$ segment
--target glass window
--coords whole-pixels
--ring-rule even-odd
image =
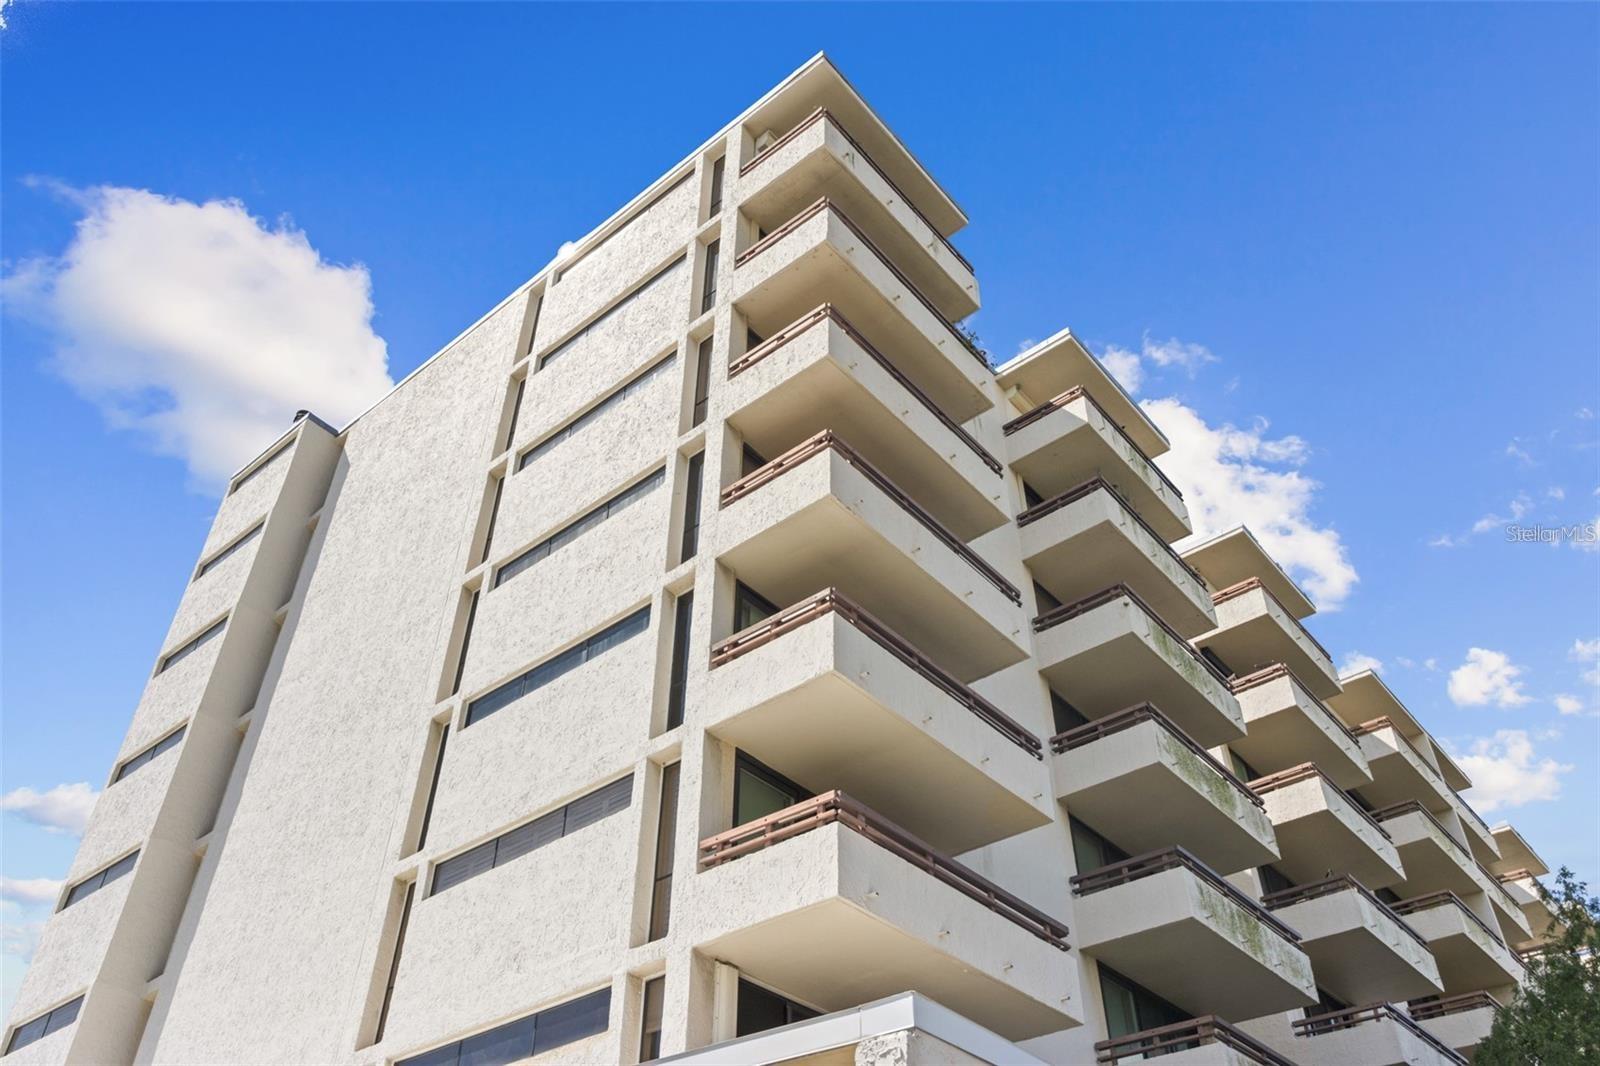
[[[659,487],[664,482],[665,470],[661,468],[575,520],[543,541],[497,567],[493,583],[496,588],[592,529]],[[497,487],[495,501],[496,511],[499,503],[499,487]],[[498,484],[503,487],[503,475]],[[484,558],[488,555],[486,543]]]
[[[179,729],[158,741],[153,745],[122,763],[115,774],[114,781],[120,781],[136,770],[178,745],[186,730],[186,726]]]
[[[746,444],[742,446],[741,457],[741,476],[747,476],[766,464],[767,460],[750,445]]]
[[[759,623],[777,613],[780,609],[740,581],[735,587],[734,619],[733,623],[734,631],[739,632]]]
[[[650,608],[646,606],[577,645],[536,666],[523,675],[512,679],[468,703],[466,722],[469,726],[506,707],[521,697],[541,687],[632,637],[648,629]]]
[[[741,978],[738,984],[738,999],[736,1017],[736,1035],[741,1037],[816,1017],[818,1012],[759,985]]]
[[[737,757],[734,796],[733,825],[739,826],[782,810],[812,796],[812,793],[741,752]]]
[[[723,188],[726,156],[718,158],[712,165],[710,199],[708,210],[708,218],[716,216],[721,210],[723,199]]]
[[[1081,874],[1130,858],[1127,853],[1075,818],[1069,818],[1070,829],[1077,870]]]
[[[201,564],[196,574],[196,578],[204,575],[215,568],[227,559],[252,542],[260,535],[264,526],[264,520],[257,523],[245,534]]]
[[[16,1027],[5,1049],[6,1054],[16,1051],[72,1024],[77,1019],[84,997],[79,997],[23,1024]]]
[[[687,464],[682,544],[680,563],[693,558],[697,551],[701,520],[701,486],[703,478],[704,450],[690,457]]]
[[[676,762],[662,769],[662,774],[653,878],[651,909],[648,938],[652,941],[662,938],[669,930],[672,879],[674,866],[680,763]]]
[[[215,623],[197,636],[164,657],[161,661],[157,673],[163,672],[175,665],[221,634],[227,623],[227,617]]]
[[[701,313],[708,311],[715,305],[717,296],[718,272],[720,242],[714,240],[707,245],[705,251],[703,278],[703,291],[700,309]]]
[[[664,993],[665,975],[652,977],[644,983],[643,996],[640,1051],[639,1056],[640,1063],[652,1061],[660,1056],[664,1009]]]
[[[678,596],[675,605],[672,655],[670,672],[666,727],[669,731],[683,723],[686,707],[686,683],[691,645],[693,606],[693,589]]]
[[[1038,608],[1042,614],[1063,606],[1062,601],[1035,580],[1033,587]]]
[[[538,1054],[607,1030],[611,990],[607,988],[542,1012],[537,1017],[534,1051]]]
[[[462,1040],[458,1061],[461,1066],[501,1066],[532,1055],[535,1041],[536,1016],[530,1016]]]
[[[607,988],[495,1028],[486,1032],[398,1061],[398,1066],[502,1066],[606,1030],[609,1019],[610,988]]]
[[[1102,997],[1105,1004],[1108,1036],[1113,1039],[1150,1029],[1178,1023],[1190,1019],[1190,1015],[1102,964],[1099,968]]]
[[[1080,712],[1068,701],[1052,690],[1050,696],[1054,729],[1057,734],[1088,724],[1090,720]]]
[[[643,295],[658,283],[674,273],[687,259],[687,255],[681,256],[646,280],[579,331],[539,358],[538,368],[542,370],[563,355],[568,353],[574,345],[625,307]]]
[[[583,430],[596,422],[619,403],[640,392],[652,381],[675,362],[676,356],[674,352],[647,369],[613,392],[600,400],[597,404],[522,453],[517,463],[517,470],[521,470],[565,440],[575,437]]]
[[[713,336],[708,336],[699,343],[693,398],[691,426],[697,426],[704,422],[707,412]]]

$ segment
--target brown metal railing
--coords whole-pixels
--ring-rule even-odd
[[[840,823],[1062,951],[1068,949],[1067,926],[978,874],[837,789],[827,792],[756,820],[701,840],[699,847],[699,870],[707,870],[831,823]]]
[[[835,589],[829,588],[818,592],[727,638],[712,647],[710,666],[716,668],[747,654],[797,628],[831,613],[839,616],[1014,743],[1037,758],[1042,758],[1041,741],[1011,717],[947,672],[908,641]]]
[[[1105,491],[1179,566],[1204,588],[1205,584],[1202,576],[1180,556],[1154,528],[1141,516],[1115,487],[1101,477],[1096,476],[1020,512],[1016,517],[1017,526],[1023,527],[1098,491]]]
[[[1518,868],[1501,874],[1495,875],[1497,880],[1503,883],[1515,881],[1531,879],[1536,880],[1537,876],[1529,868]]]
[[[1265,802],[1252,788],[1236,776],[1151,703],[1143,702],[1050,737],[1051,751],[1059,755],[1148,721],[1155,723],[1182,744],[1258,808],[1264,808]]]
[[[1380,1002],[1317,1015],[1292,1021],[1292,1026],[1295,1036],[1309,1038],[1354,1027],[1370,1021],[1389,1020],[1410,1031],[1413,1035],[1427,1043],[1450,1061],[1463,1064],[1468,1061],[1423,1028],[1404,1012],[1392,1004]]]
[[[1288,666],[1281,663],[1275,663],[1233,679],[1230,686],[1235,695],[1247,690],[1287,676],[1293,685],[1333,723],[1339,731],[1354,741],[1358,741],[1357,734],[1321,700],[1312,694]]]
[[[1476,868],[1482,876],[1485,891],[1496,892],[1503,896],[1508,905],[1520,913],[1520,905],[1495,875],[1472,855],[1469,848],[1454,836],[1431,811],[1416,800],[1407,800],[1369,812],[1379,823],[1409,813],[1420,813],[1429,821],[1457,854],[1463,868]],[[1393,726],[1387,719],[1379,719],[1364,724],[1357,730],[1370,731],[1369,726]],[[1406,739],[1395,729],[1396,735]]]
[[[1208,1015],[1185,1021],[1132,1033],[1114,1039],[1097,1042],[1094,1046],[1097,1065],[1114,1066],[1125,1059],[1140,1060],[1212,1044],[1218,1044],[1232,1049],[1248,1060],[1266,1066],[1295,1066],[1291,1061],[1279,1055],[1263,1044],[1219,1018]]]
[[[1181,647],[1222,685],[1228,688],[1229,680],[1220,670],[1200,653],[1128,586],[1119,583],[1044,613],[1034,619],[1032,624],[1035,632],[1041,632],[1119,599],[1126,597]]]
[[[1387,716],[1381,716],[1351,727],[1352,734],[1358,737],[1387,728],[1392,729],[1395,735],[1411,752],[1422,766],[1426,774],[1436,780],[1444,788],[1448,788],[1444,784],[1442,777],[1429,761],[1424,757],[1412,740],[1403,733],[1397,723]]]
[[[1270,910],[1279,910],[1297,904],[1347,891],[1353,891],[1359,894],[1370,904],[1394,921],[1397,927],[1424,948],[1428,946],[1426,940],[1401,918],[1392,908],[1350,875],[1340,875],[1309,884],[1297,886],[1266,894],[1262,898],[1262,904]]]
[[[1259,589],[1271,603],[1275,605],[1313,646],[1331,663],[1331,656],[1326,649],[1309,631],[1302,622],[1291,613],[1259,577],[1251,577],[1221,590],[1212,596],[1213,605],[1218,605],[1249,592]]]
[[[823,304],[804,315],[728,365],[728,377],[732,378],[755,365],[816,325],[826,321],[835,323],[859,346],[989,467],[997,475],[1002,473],[1002,464],[876,348],[832,304]]]
[[[1497,1011],[1501,1009],[1501,1004],[1485,991],[1476,991],[1446,996],[1435,996],[1409,1001],[1408,1006],[1410,1017],[1419,1021],[1485,1008]]]
[[[858,154],[899,197],[904,204],[917,216],[940,241],[970,272],[974,271],[973,266],[939,229],[918,209],[912,201],[878,165],[841,122],[825,108],[818,108],[789,131],[772,143],[769,147],[740,167],[740,178],[744,177],[779,150],[821,119],[830,122]]]
[[[1390,835],[1375,818],[1363,808],[1343,789],[1313,762],[1307,762],[1249,781],[1249,787],[1258,793],[1264,793],[1315,778],[1320,778],[1325,786],[1344,799],[1348,805],[1386,839],[1390,839]]]
[[[848,215],[826,197],[821,197],[781,226],[735,257],[735,268],[742,266],[817,215],[829,211],[842,222],[882,264],[949,332],[964,348],[986,368],[990,366],[987,357],[931,301],[860,228]]]
[[[1454,906],[1477,926],[1498,945],[1503,948],[1507,946],[1503,938],[1466,905],[1452,890],[1440,890],[1413,897],[1391,906],[1396,914],[1405,915],[1442,906]]]
[[[832,450],[869,480],[1015,604],[1021,605],[1021,592],[957,536],[871,464],[832,430],[823,430],[747,475],[736,480],[723,489],[720,496],[720,506],[729,506],[824,451]]]
[[[1080,398],[1085,400],[1121,438],[1128,447],[1143,460],[1162,482],[1179,500],[1183,498],[1181,492],[1154,462],[1128,435],[1125,431],[1081,385],[1075,386],[1035,407],[1004,424],[1002,428],[1003,434],[1008,436]]]
[[[1145,853],[1071,878],[1070,883],[1074,897],[1084,896],[1173,869],[1186,869],[1220,893],[1227,899],[1291,942],[1299,944],[1299,934],[1179,845],[1165,848]]]

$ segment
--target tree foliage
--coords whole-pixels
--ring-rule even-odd
[[[1600,909],[1600,899],[1587,895],[1588,885],[1577,881],[1571,870],[1563,867],[1556,876],[1554,892],[1540,885],[1540,891],[1554,918],[1548,929],[1533,931],[1550,938],[1543,950],[1528,957],[1526,975],[1509,1006],[1497,1012],[1491,1034],[1479,1045],[1474,1062],[1480,1066],[1553,1066],[1570,1063],[1600,1063]]]

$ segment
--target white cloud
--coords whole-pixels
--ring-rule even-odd
[[[31,961],[44,925],[42,921],[34,922],[14,923],[8,922],[0,923],[0,954],[20,959],[24,963]]]
[[[1436,658],[1431,657],[1424,660],[1423,665],[1425,669],[1436,672],[1438,669],[1438,662]]]
[[[1163,368],[1176,366],[1185,370],[1191,377],[1205,364],[1221,361],[1208,347],[1197,343],[1183,342],[1174,337],[1164,341],[1152,341],[1147,334],[1142,341],[1142,353],[1144,358]]]
[[[1593,640],[1576,639],[1568,654],[1570,659],[1582,663],[1593,664],[1581,676],[1586,683],[1592,686],[1600,687],[1600,637]]]
[[[1342,677],[1370,670],[1379,672],[1383,666],[1382,661],[1374,657],[1358,651],[1353,651],[1346,655],[1338,668],[1338,673]],[[1406,660],[1400,660],[1403,664]]]
[[[1310,454],[1306,442],[1294,435],[1269,439],[1265,419],[1243,429],[1230,424],[1212,427],[1199,414],[1174,398],[1143,401],[1142,407],[1170,439],[1173,448],[1159,463],[1184,493],[1196,539],[1203,539],[1242,524],[1248,526],[1266,550],[1302,584],[1321,610],[1337,610],[1359,579],[1337,530],[1317,524],[1310,515],[1318,483],[1297,469]]]
[[[1100,357],[1100,361],[1111,375],[1122,385],[1130,395],[1137,395],[1142,386],[1144,377],[1143,366],[1138,353],[1113,345],[1107,347]]]
[[[1505,653],[1473,646],[1468,652],[1464,664],[1450,672],[1447,688],[1450,698],[1459,706],[1481,706],[1491,704],[1506,708],[1524,705],[1532,700],[1521,689],[1521,668],[1513,664]]]
[[[1575,413],[1575,417],[1581,420],[1593,420],[1595,417],[1595,412],[1591,409],[1587,407],[1580,407]]]
[[[1493,737],[1475,739],[1467,754],[1457,756],[1457,761],[1474,783],[1464,796],[1480,811],[1487,812],[1502,807],[1518,807],[1530,802],[1554,800],[1560,795],[1560,776],[1573,770],[1573,764],[1563,764],[1551,757],[1536,757],[1533,741],[1525,730],[1497,730]]]
[[[1534,466],[1535,462],[1532,455],[1518,443],[1521,438],[1514,438],[1506,445],[1505,452],[1507,456],[1515,459],[1524,466]]]
[[[1406,669],[1413,669],[1417,664],[1414,659],[1404,656],[1396,656],[1395,661],[1399,666]]]
[[[266,225],[235,199],[196,203],[132,188],[102,186],[85,190],[55,189],[83,212],[71,243],[59,257],[26,260],[0,282],[7,307],[43,325],[54,337],[53,367],[85,398],[97,405],[111,427],[135,431],[155,452],[184,459],[195,484],[213,488],[288,428],[295,410],[306,407],[336,426],[354,417],[391,388],[385,342],[373,332],[370,280],[366,267],[330,265],[292,224]]]
[[[1559,713],[1565,716],[1577,716],[1581,715],[1594,716],[1600,716],[1600,710],[1591,710],[1587,708],[1583,700],[1570,694],[1562,693],[1556,695],[1552,701]]]
[[[1551,486],[1546,489],[1545,494],[1547,498],[1559,501],[1565,499],[1566,495],[1564,487],[1560,486]]]
[[[0,876],[0,902],[21,905],[35,905],[56,902],[61,886],[62,881],[45,878],[19,879]]]
[[[21,818],[50,832],[81,834],[93,809],[98,794],[87,782],[60,784],[42,793],[24,785],[0,796],[0,810],[17,814]]]

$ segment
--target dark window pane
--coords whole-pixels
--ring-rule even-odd
[[[499,848],[495,858],[495,866],[501,865],[558,839],[564,834],[564,810],[557,810],[508,832],[499,839]]]
[[[103,878],[103,883],[109,883],[125,875],[133,869],[137,861],[138,853],[136,852],[119,860],[106,869]]]
[[[19,1026],[14,1032],[6,1051],[13,1051],[35,1042],[44,1035],[50,1017],[46,1015]]]
[[[64,906],[70,906],[89,896],[101,886],[103,875],[97,874],[73,886],[69,891]]]
[[[460,1042],[456,1042],[397,1062],[395,1066],[456,1066],[459,1060]]]
[[[670,670],[666,728],[670,730],[681,725],[685,715],[686,684],[691,644],[693,593],[692,589],[679,596],[675,604],[673,642]]]
[[[472,724],[498,711],[516,700],[522,694],[523,678],[518,678],[501,686],[470,702],[468,706],[467,724]]]
[[[788,1001],[783,997],[745,980],[740,980],[738,986],[736,1022],[736,1035],[741,1037],[779,1027],[788,1023]]]
[[[568,805],[565,832],[569,834],[626,808],[631,798],[632,774],[576,800]]]
[[[606,988],[565,1004],[543,1011],[538,1015],[535,1036],[535,1053],[541,1053],[607,1030],[609,1020],[610,989]]]
[[[644,985],[642,1011],[640,1061],[647,1062],[659,1057],[661,1032],[663,1025],[665,975],[649,979]]]
[[[503,1066],[533,1054],[535,1031],[535,1018],[530,1016],[462,1040],[460,1046],[459,1066]]]
[[[741,631],[762,621],[778,612],[778,607],[741,582],[735,587],[734,632]]]
[[[701,517],[701,484],[703,480],[704,451],[700,451],[690,458],[686,470],[685,498],[682,545],[680,562],[693,558],[697,551]]]
[[[1083,725],[1087,725],[1089,720],[1070,703],[1052,690],[1050,696],[1054,728],[1058,734]]]
[[[493,867],[496,845],[496,841],[489,841],[455,857],[439,863],[435,870],[430,894],[435,895],[461,882],[484,872]]]

